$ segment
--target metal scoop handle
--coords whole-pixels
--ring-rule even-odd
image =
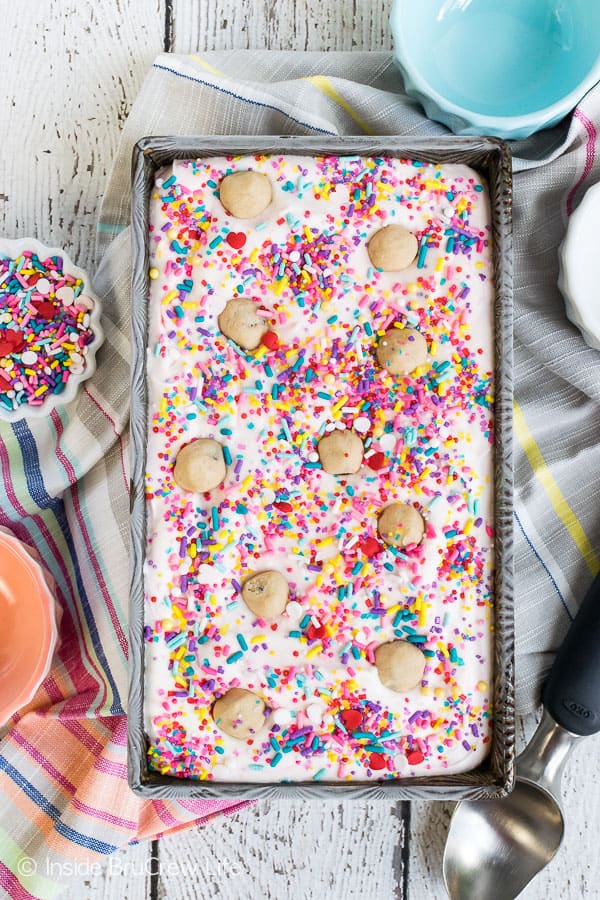
[[[581,736],[592,735],[600,730],[600,572],[595,578],[558,652],[554,663],[544,687],[542,697],[544,705],[555,721],[569,732]]]

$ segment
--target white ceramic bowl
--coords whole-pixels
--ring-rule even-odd
[[[559,274],[558,285],[564,298],[567,316],[580,330],[587,344],[591,347],[600,350],[600,304],[598,300],[598,285],[600,281],[600,252],[598,244],[598,236],[600,232],[600,183],[589,188],[580,204],[571,216],[565,237],[559,248]]]
[[[11,411],[0,403],[0,419],[7,421],[14,421],[25,418],[37,418],[45,416],[55,407],[65,405],[75,398],[79,385],[94,374],[96,367],[96,352],[104,340],[101,324],[101,304],[91,287],[91,280],[85,271],[75,265],[65,251],[60,248],[50,247],[33,238],[22,239],[0,239],[0,258],[17,259],[23,252],[31,251],[43,259],[53,256],[62,257],[64,272],[83,281],[85,287],[84,293],[93,303],[93,307],[90,311],[90,320],[89,327],[95,337],[86,348],[85,364],[81,373],[71,374],[63,390],[57,394],[48,394],[41,405],[35,406],[21,405]]]

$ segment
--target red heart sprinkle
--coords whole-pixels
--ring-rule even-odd
[[[353,732],[357,730],[362,726],[363,720],[363,716],[359,709],[349,709],[341,711],[340,715],[340,719],[348,732]]]
[[[238,250],[242,248],[245,244],[247,239],[245,234],[241,232],[237,233],[233,232],[229,232],[226,237],[227,243],[234,249]]]
[[[380,770],[386,767],[386,763],[385,759],[381,754],[377,753],[371,753],[369,763],[370,768],[374,770]]]
[[[306,633],[309,640],[322,639],[326,634],[325,627],[322,625],[316,626],[312,623],[308,628]]]
[[[362,552],[369,558],[373,557],[379,553],[381,549],[379,542],[375,538],[371,537],[367,537],[367,538],[359,543],[359,547]]]
[[[266,346],[270,350],[276,350],[279,346],[279,339],[277,333],[272,331],[268,331],[267,333],[263,335],[261,339],[261,343]]]
[[[424,761],[424,756],[421,751],[417,750],[407,752],[406,756],[407,760],[410,765],[415,765],[420,763]]]
[[[276,501],[272,504],[282,512],[291,512],[293,509],[292,505],[288,502],[284,501]]]
[[[45,301],[41,301],[33,304],[35,308],[38,315],[42,318],[49,320],[53,318],[55,311],[55,307],[51,302]]]
[[[384,467],[386,463],[385,456],[383,452],[375,452],[367,459],[367,464],[370,468],[374,470],[378,470]]]
[[[6,356],[15,353],[20,353],[26,346],[25,338],[21,332],[12,330],[6,330],[2,336],[2,340],[0,340],[0,356]]]

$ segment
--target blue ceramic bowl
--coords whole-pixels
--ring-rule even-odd
[[[390,23],[397,63],[404,77],[407,92],[419,100],[430,118],[443,122],[456,134],[490,134],[505,138],[523,138],[538,130],[555,124],[566,115],[600,78],[600,4],[595,0],[394,0]]]

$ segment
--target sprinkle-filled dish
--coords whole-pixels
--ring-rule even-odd
[[[225,782],[361,782],[470,771],[487,756],[492,733],[494,586],[494,299],[489,195],[483,177],[467,166],[388,157],[264,155],[180,160],[157,172],[149,209],[148,422],[146,492],[144,717],[150,770],[178,777]]]
[[[95,353],[104,338],[100,325],[100,305],[91,288],[88,276],[72,263],[63,250],[44,246],[34,239],[0,241],[0,418],[11,420],[45,415],[58,404],[63,404],[73,399],[79,383],[92,375],[95,370]]]

